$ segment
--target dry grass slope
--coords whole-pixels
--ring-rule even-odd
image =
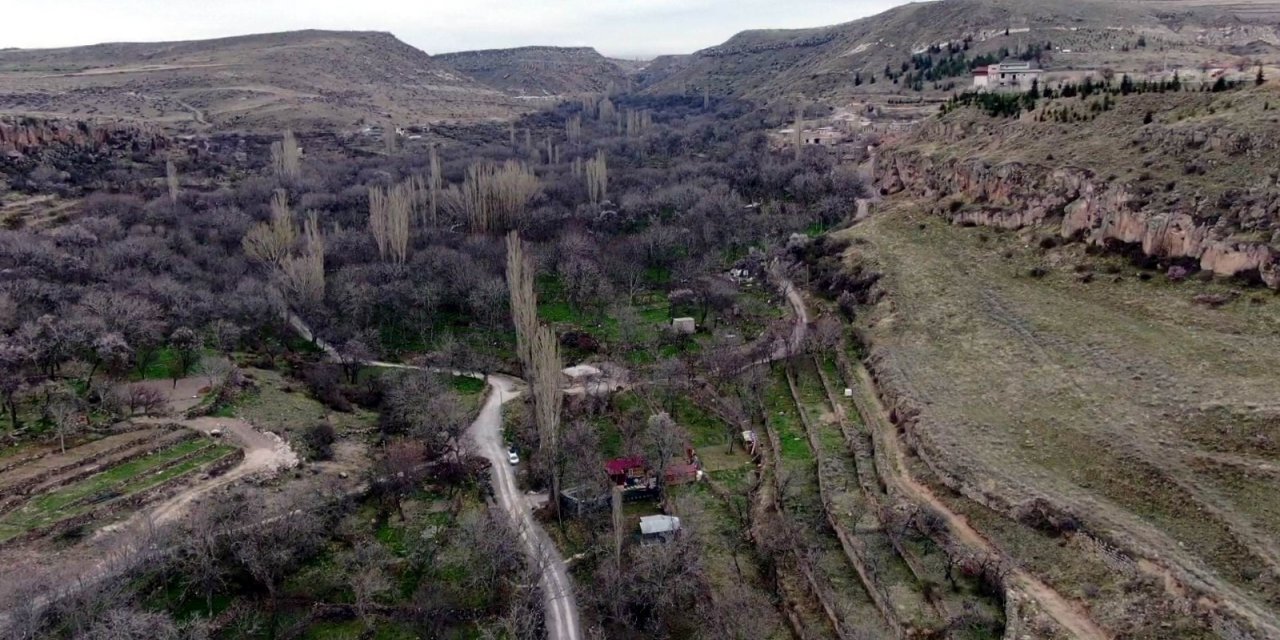
[[[1085,595],[1096,618],[1109,629],[1143,635],[1169,633],[1160,622],[1205,630],[1193,616],[1244,621],[1270,635],[1280,630],[1280,560],[1276,543],[1280,509],[1275,490],[1280,437],[1280,406],[1273,401],[1280,342],[1280,310],[1270,293],[1245,295],[1216,310],[1192,302],[1197,293],[1223,293],[1225,284],[1142,282],[1128,273],[1081,283],[1070,267],[1089,260],[1075,244],[1044,255],[1021,235],[953,227],[920,212],[919,203],[891,200],[886,210],[846,233],[856,242],[849,259],[869,261],[882,271],[887,299],[862,320],[878,382],[906,420],[908,437],[932,472],[968,497],[1031,526],[1038,523],[1033,506],[1047,504],[1053,517],[1072,516],[1093,536],[1116,547],[1099,574],[1097,541],[1079,534],[1066,543],[1079,551],[1058,564],[1034,549],[1065,543],[1033,529],[1001,523],[986,532],[1019,551],[1059,591]],[[1039,279],[1027,275],[1031,266],[1049,265],[1049,275]],[[1090,565],[1089,583],[1079,583],[1084,565]]]
[[[350,127],[360,122],[405,125],[445,119],[471,120],[511,115],[514,104],[500,93],[459,74],[387,33],[363,32],[301,31],[186,42],[106,44],[62,49],[0,51],[0,113],[93,119],[97,118],[145,121],[187,128],[267,130]]]

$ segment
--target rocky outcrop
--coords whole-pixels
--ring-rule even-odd
[[[152,150],[163,144],[163,137],[136,127],[92,124],[83,122],[67,122],[28,118],[14,119],[0,119],[0,156],[25,156],[34,154],[51,147],[102,148],[137,150]]]
[[[1040,227],[1055,228],[1062,237],[1102,246],[1122,245],[1137,249],[1149,257],[1195,260],[1201,269],[1223,276],[1256,277],[1273,289],[1280,289],[1280,249],[1263,241],[1240,239],[1239,234],[1243,229],[1232,221],[1250,220],[1255,229],[1265,230],[1280,219],[1280,194],[1272,188],[1206,210],[1204,203],[1186,204],[1186,211],[1153,209],[1129,184],[1101,179],[1089,169],[1018,163],[990,165],[979,159],[938,159],[914,151],[881,153],[874,173],[877,185],[885,195],[902,192],[930,200],[952,199],[937,209],[955,223],[1007,228]]]

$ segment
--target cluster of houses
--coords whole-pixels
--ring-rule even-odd
[[[624,502],[660,498],[659,471],[643,456],[626,456],[608,460],[604,465],[604,471]],[[613,492],[596,495],[582,487],[574,487],[560,492],[561,508],[570,513],[577,514],[608,509],[611,503]],[[661,471],[662,485],[671,486],[697,482],[703,478],[702,462],[694,449],[686,448],[684,461],[667,465]],[[640,518],[641,540],[646,543],[665,542],[677,535],[681,525],[679,517],[667,515],[651,515]]]

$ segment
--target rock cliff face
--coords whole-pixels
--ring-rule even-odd
[[[36,155],[51,148],[67,148],[110,149],[136,151],[151,150],[163,145],[165,139],[158,135],[136,127],[101,125],[78,122],[73,123],[26,118],[10,120],[0,119],[0,156],[15,159]]]
[[[1272,187],[1264,187],[1213,212],[1189,205],[1186,210],[1160,210],[1147,205],[1144,198],[1129,185],[1100,178],[1091,170],[1075,167],[1051,167],[1035,164],[1009,163],[992,166],[979,159],[938,159],[916,151],[886,152],[878,158],[874,178],[884,195],[902,192],[928,199],[953,199],[951,203],[936,209],[955,223],[1007,228],[1040,227],[1055,229],[1063,237],[1102,246],[1129,246],[1150,257],[1195,260],[1200,268],[1218,275],[1257,278],[1273,289],[1280,289],[1280,249],[1267,242],[1240,238],[1241,227],[1233,221],[1252,220],[1254,229],[1265,230],[1280,218],[1280,194]]]

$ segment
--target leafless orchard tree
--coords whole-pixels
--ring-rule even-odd
[[[228,561],[231,553],[231,541],[230,532],[241,523],[243,514],[243,503],[237,500],[221,499],[210,499],[198,503],[185,521],[176,555],[177,565],[184,577],[184,588],[202,594],[210,617],[214,614],[213,595],[226,584],[231,572],[231,567]]]
[[[403,265],[407,258],[412,202],[409,185],[402,183],[386,188],[373,187],[369,191],[369,229],[374,237],[381,259]]]
[[[372,610],[377,598],[391,589],[393,585],[388,575],[387,571],[392,559],[386,549],[379,542],[366,540],[356,545],[345,559],[344,565],[348,584],[352,591],[354,607],[358,618],[363,621],[366,630],[373,630],[376,620]]]
[[[401,521],[406,520],[402,505],[402,500],[417,484],[425,474],[425,465],[428,455],[425,445],[420,441],[408,438],[401,438],[388,443],[377,463],[371,471],[373,491],[381,497],[387,505],[397,513]]]
[[[234,556],[247,573],[268,592],[272,611],[274,616],[280,587],[284,579],[321,544],[325,537],[325,522],[312,504],[307,504],[303,498],[296,496],[286,500],[283,508],[269,513],[264,508],[248,515],[243,521],[256,523],[240,531],[233,544]]]
[[[271,152],[272,166],[276,176],[281,182],[288,183],[295,181],[301,176],[301,149],[294,134],[291,130],[285,130],[280,141],[271,144]]]
[[[596,205],[607,198],[608,175],[607,162],[604,150],[600,149],[593,160],[587,161],[585,169],[587,190],[591,204]]]
[[[182,629],[171,617],[164,613],[144,610],[131,607],[122,607],[107,612],[91,627],[82,634],[76,637],[80,640],[176,640],[199,637],[200,631],[194,628]]]
[[[67,394],[49,403],[48,413],[59,441],[59,445],[62,453],[66,452],[66,437],[74,434],[88,423],[78,399],[72,395]]]
[[[296,239],[296,232],[293,215],[288,203],[288,198],[284,190],[276,190],[271,201],[271,221],[254,225],[241,240],[243,249],[249,258],[272,267],[278,266],[288,255]]]
[[[688,439],[687,435],[682,427],[666,412],[660,412],[649,417],[645,434],[646,448],[649,460],[655,471],[660,489],[665,490],[665,473],[673,458],[681,453]]]

